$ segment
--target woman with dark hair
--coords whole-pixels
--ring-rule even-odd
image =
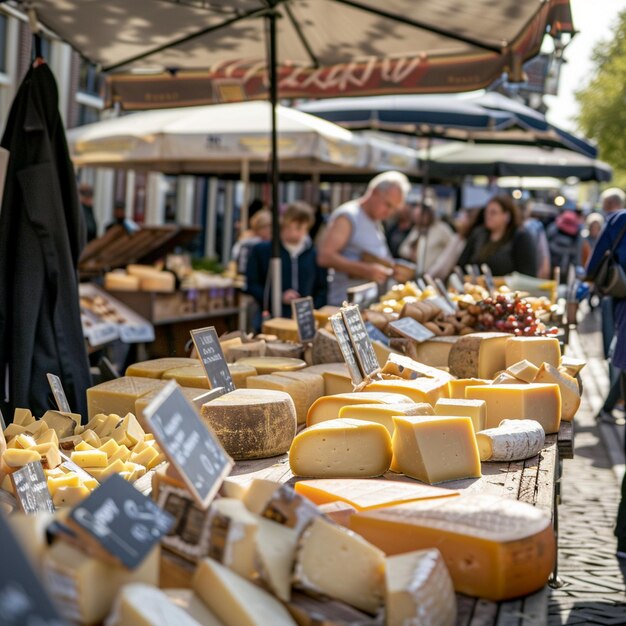
[[[467,264],[487,264],[494,275],[501,276],[516,272],[536,277],[538,263],[536,245],[532,234],[522,227],[522,218],[518,208],[510,197],[505,195],[494,196],[488,203],[484,212],[484,224],[475,228],[469,236],[467,243],[458,263],[463,267]]]

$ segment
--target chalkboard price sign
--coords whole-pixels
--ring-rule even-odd
[[[80,546],[99,555],[108,560],[120,563],[128,569],[135,569],[169,530],[174,522],[173,517],[159,508],[152,500],[141,493],[119,475],[113,474],[70,512],[67,522],[71,529],[77,532],[77,540]]]
[[[62,385],[60,378],[54,374],[48,373],[47,375],[48,381],[54,396],[58,409],[62,412],[71,413],[71,409]]]
[[[185,397],[176,383],[172,381],[157,395],[144,411],[145,423],[183,480],[200,507],[206,509],[218,491],[223,479],[231,470],[233,462],[215,436],[203,422],[195,408]]]
[[[430,330],[411,317],[407,317],[389,322],[389,327],[403,337],[413,340],[417,342],[422,342],[435,336],[435,333]]]
[[[2,515],[0,515],[0,542],[2,554],[0,561],[0,621],[3,626],[66,626],[65,622],[61,619],[42,584],[30,565],[29,559],[19,545],[11,529]]]
[[[352,344],[344,321],[341,312],[333,315],[329,318],[335,335],[337,339],[349,371],[353,384],[358,385],[364,380],[357,362],[356,354]]]
[[[27,514],[34,514],[40,512],[54,512],[55,508],[53,504],[47,484],[47,480],[41,462],[33,462],[10,474],[16,497],[23,512]]]
[[[341,313],[356,354],[363,376],[370,376],[380,368],[379,364],[370,339],[359,310],[358,306],[350,306],[341,308]]]
[[[314,306],[312,297],[305,297],[292,301],[292,316],[296,319],[300,341],[305,342],[313,341],[316,333],[316,324],[314,314]]]
[[[201,360],[212,389],[222,387],[225,393],[230,392],[235,390],[235,386],[228,368],[220,342],[214,327],[208,327],[191,331],[191,336],[199,356]]]

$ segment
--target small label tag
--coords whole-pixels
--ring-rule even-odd
[[[10,478],[13,485],[15,494],[22,511],[27,514],[34,514],[40,512],[54,512],[55,510],[47,484],[47,480],[43,470],[42,463],[38,461],[27,464],[20,469],[10,474]]]
[[[54,396],[59,411],[67,413],[71,413],[71,409],[62,385],[60,378],[54,374],[48,373],[47,375],[48,381]]]
[[[312,342],[316,333],[316,323],[314,315],[314,310],[313,299],[309,297],[292,300],[292,316],[296,319],[300,341],[305,342]]]
[[[225,393],[230,392],[235,390],[235,386],[230,372],[218,337],[214,327],[208,327],[191,331],[191,336],[206,373],[209,382],[212,389],[223,388]]]

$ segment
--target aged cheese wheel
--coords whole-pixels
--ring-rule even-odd
[[[171,357],[173,358],[164,358],[156,359],[135,363],[129,366],[126,371],[126,376],[137,376],[151,378],[161,378],[163,374],[169,370],[181,367],[199,365],[198,359]]]
[[[287,452],[295,435],[297,422],[295,407],[292,399],[286,392],[261,389],[238,389],[205,404],[202,408],[202,416],[215,432],[228,454],[235,460],[256,459],[274,456]]]
[[[266,355],[266,342],[262,340],[245,343],[230,347],[228,351],[228,362],[236,362],[242,358],[251,357],[261,357]]]
[[[449,354],[448,363],[451,374],[459,378],[473,378],[492,379],[495,373],[504,370],[506,366],[506,358],[505,347],[511,335],[506,333],[486,332],[463,335],[452,347]]]
[[[279,341],[271,341],[266,343],[266,349],[265,356],[271,356],[289,358],[303,359],[304,353],[304,347],[302,344],[298,343]]]
[[[295,371],[305,368],[306,364],[303,360],[291,358],[275,357],[249,357],[238,360],[238,363],[254,367],[259,375],[268,374],[280,371]]]
[[[246,381],[248,377],[257,375],[256,369],[251,366],[238,362],[227,365],[231,374],[234,383],[237,388],[246,388],[247,386]]]
[[[262,323],[262,332],[265,334],[272,334],[277,336],[279,340],[298,342],[299,340],[298,329],[296,320],[287,318],[279,318],[281,317],[267,320]]]
[[[166,380],[173,379],[180,385],[186,387],[198,387],[208,389],[211,387],[202,364],[197,361],[197,364],[177,368],[169,370],[163,373],[162,379]]]
[[[314,310],[314,317],[317,322],[319,327],[325,326],[328,322],[330,317],[340,311],[340,307],[330,305],[326,305],[318,309]]]
[[[337,340],[333,333],[321,327],[315,335],[312,346],[312,362],[314,365],[324,363],[339,362],[343,361],[343,356]]]

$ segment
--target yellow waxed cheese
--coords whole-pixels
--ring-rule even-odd
[[[180,367],[198,365],[199,363],[197,359],[186,358],[182,357],[170,357],[150,360],[136,363],[129,366],[126,371],[126,376],[135,376],[153,378],[161,378],[163,374],[169,370]]]
[[[31,462],[37,462],[41,460],[41,456],[36,450],[32,449],[10,448],[3,453],[2,460],[4,464],[10,468],[19,468]]]
[[[229,363],[228,366],[233,382],[236,388],[246,388],[246,380],[251,376],[256,376],[258,373],[254,367],[238,362],[234,363]]]
[[[571,376],[565,373],[561,372],[555,367],[547,363],[543,363],[538,370],[533,382],[540,383],[557,384],[560,390],[562,406],[561,411],[561,419],[565,421],[572,421],[581,403],[581,398],[577,381]]]
[[[423,417],[399,416],[394,418],[395,429],[392,441],[393,451],[393,470],[429,484],[433,484],[451,480],[480,477],[481,473],[480,458],[471,419],[466,416],[429,416]]]
[[[274,335],[280,340],[284,341],[299,342],[298,328],[296,320],[287,318],[274,318],[262,322],[262,334]]]
[[[300,359],[281,357],[246,357],[237,361],[237,363],[253,367],[259,375],[270,374],[283,371],[297,371],[306,367],[306,363]]]
[[[559,342],[557,338],[553,337],[513,337],[508,340],[505,347],[507,367],[525,359],[539,368],[544,361],[555,367],[559,367],[561,356]]]
[[[329,420],[338,418],[340,410],[344,407],[355,404],[395,404],[402,403],[415,404],[408,396],[397,393],[382,392],[348,392],[344,393],[324,396],[318,399],[310,408],[307,415],[307,426],[311,426],[318,423]]]
[[[313,520],[303,533],[299,542],[294,570],[295,585],[305,590],[328,596],[370,613],[375,613],[383,603],[385,562],[383,553],[359,536],[349,530],[320,517]]]
[[[435,415],[450,415],[467,416],[471,418],[474,431],[477,432],[485,428],[486,412],[486,403],[482,400],[457,399],[442,399],[438,400],[434,408]]]
[[[196,570],[193,581],[193,589],[215,616],[226,626],[297,626],[281,603],[271,595],[212,559],[203,559]]]
[[[391,438],[386,428],[379,423],[348,419],[337,419],[319,423],[304,430],[295,437],[289,452],[289,461],[292,472],[298,476],[321,477],[371,477],[383,475],[389,468],[392,456]]]
[[[508,366],[505,373],[523,382],[529,383],[534,381],[534,379],[538,372],[538,367],[524,358],[523,360]]]
[[[468,399],[477,399],[486,401],[486,413],[485,428],[493,428],[498,426],[503,419],[530,419],[538,421],[542,426],[547,434],[559,432],[561,413],[561,397],[558,385],[554,384],[531,384],[511,384],[470,387],[466,388],[466,395]]]
[[[139,277],[129,275],[122,272],[116,271],[114,272],[107,272],[104,276],[104,289],[111,291],[139,291],[140,283]]]
[[[210,383],[206,375],[206,371],[201,363],[196,365],[190,365],[169,370],[163,373],[162,378],[164,380],[174,379],[181,387],[186,387],[210,389]]]
[[[459,378],[471,378],[492,379],[495,373],[504,370],[506,366],[506,360],[505,351],[507,343],[511,338],[509,333],[479,332],[462,336],[453,346],[450,351],[448,363],[451,374]]]
[[[348,504],[356,510],[365,510],[382,508],[413,501],[425,499],[456,496],[459,492],[454,490],[406,482],[370,479],[352,479],[326,479],[304,480],[296,482],[294,487],[296,492],[306,497],[318,506],[339,501]]]
[[[106,452],[94,449],[95,450],[76,451],[72,452],[71,457],[72,462],[76,463],[79,467],[102,468],[108,466],[108,458]]]
[[[402,394],[408,396],[413,402],[420,403],[426,403],[434,405],[439,398],[448,397],[448,380],[423,377],[418,379],[408,380],[389,379],[387,380],[376,380],[368,384],[364,387],[364,391],[372,391],[396,393]]]
[[[386,626],[407,626],[414,623],[417,618],[420,624],[427,624],[431,626],[455,626],[457,622],[457,605],[453,583],[441,553],[436,549],[427,549],[389,557],[386,560],[386,587],[385,600]]]
[[[339,418],[355,419],[375,422],[383,425],[388,430],[390,435],[393,435],[394,427],[392,416],[401,415],[433,415],[433,407],[427,403],[399,403],[397,404],[360,404],[344,406],[339,412]]]
[[[105,382],[87,389],[88,414],[90,419],[99,414],[111,414],[124,415],[134,411],[135,401],[140,397],[156,389],[162,388],[166,383],[161,380],[129,376]]]
[[[266,458],[287,452],[296,432],[297,423],[294,403],[289,395],[281,391],[257,389],[237,389],[203,405],[201,413],[204,420],[213,430],[229,455],[236,460]]]
[[[360,512],[350,517],[350,527],[389,555],[436,547],[440,550],[458,592],[495,601],[500,601],[523,596],[538,590],[546,583],[554,566],[556,551],[556,544],[550,518],[540,509],[513,499],[504,499],[489,495],[468,494],[460,497],[419,501],[388,508]]]

